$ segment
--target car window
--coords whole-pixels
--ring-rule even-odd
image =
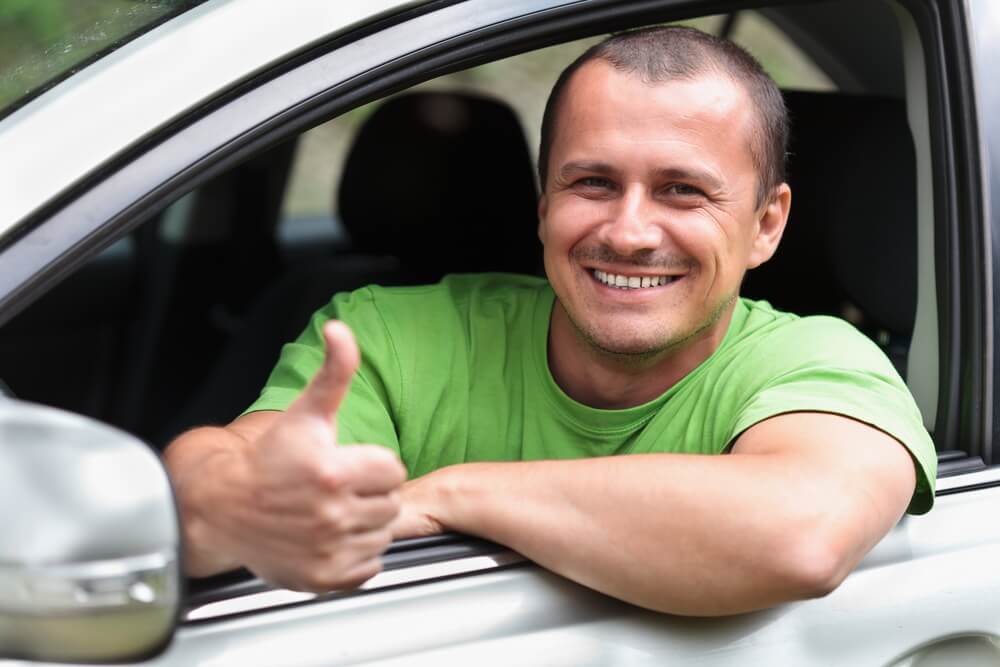
[[[356,130],[379,102],[355,110],[303,134],[299,142],[282,207],[282,218],[278,228],[279,242],[293,257],[318,241],[339,245],[350,244],[346,233],[339,223],[335,204],[344,160]],[[410,90],[436,90],[465,91],[499,98],[511,105],[518,115],[532,151],[536,159],[542,113],[548,92],[563,67],[602,37],[593,37],[534,51],[437,78]],[[729,37],[752,53],[782,88],[809,90],[835,90],[836,86],[820,67],[771,21],[757,11],[741,11],[726,15],[713,15],[678,22],[715,34]]]
[[[205,1],[198,0],[90,0],[83,2],[73,0],[7,0],[0,4],[0,119],[59,81],[159,24]]]
[[[54,396],[54,388],[26,364],[17,381],[1,372],[16,393],[38,401],[66,405],[110,421],[161,445],[185,425],[217,421],[216,414],[185,414],[185,403],[199,403],[198,393],[233,397],[234,404],[219,413],[231,419],[254,398],[239,399],[231,390],[211,389],[211,381],[227,376],[219,360],[237,344],[251,343],[243,331],[264,331],[251,318],[287,273],[336,259],[361,279],[385,267],[351,255],[351,241],[338,221],[336,203],[345,157],[356,135],[381,102],[357,108],[254,156],[194,190],[141,229],[128,263],[104,257],[91,263],[90,273],[98,279],[131,286],[117,301],[101,300],[99,308],[84,308],[92,294],[80,295],[84,280],[70,282],[6,329],[12,358],[23,358],[24,341],[43,340],[38,333],[86,312],[104,357],[89,357],[66,352],[82,365],[72,400]],[[561,68],[597,40],[598,36],[517,55],[427,81],[403,92],[458,89],[500,99],[514,110],[526,136],[529,152],[536,153],[541,113],[550,87]],[[831,77],[763,13],[743,11],[683,21],[717,34],[728,34],[754,53],[784,89],[835,91]],[[910,336],[895,335],[831,286],[830,294],[807,293],[802,303],[784,306],[794,312],[838,314],[852,320],[892,354],[898,350],[899,366],[905,373]],[[280,336],[267,334],[283,343],[298,334],[304,324],[271,312],[260,323],[273,329],[288,321]],[[829,240],[805,238],[804,246],[813,250],[831,247]],[[789,285],[787,266],[776,273],[772,284]],[[276,355],[258,354],[265,376]],[[256,392],[262,379],[242,383]],[[789,228],[807,230],[808,219]],[[905,113],[901,99],[893,113]],[[409,178],[407,174],[390,174],[389,179]],[[921,355],[930,368],[934,357]]]

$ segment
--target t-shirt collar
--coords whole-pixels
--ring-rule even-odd
[[[528,356],[536,371],[536,379],[543,389],[542,394],[559,415],[581,431],[597,435],[625,432],[633,430],[652,418],[663,404],[682,386],[724,348],[728,347],[743,327],[748,313],[748,306],[739,298],[723,340],[710,357],[661,395],[644,404],[626,409],[603,409],[591,407],[577,401],[566,394],[553,378],[548,362],[548,336],[555,296],[549,284],[545,283],[536,304],[532,326],[532,340],[533,354]]]

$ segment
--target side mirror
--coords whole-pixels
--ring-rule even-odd
[[[73,662],[113,662],[140,660],[164,649],[174,632],[180,603],[179,525],[173,495],[165,470],[152,450],[133,436],[81,416],[20,401],[0,398],[0,658]]]

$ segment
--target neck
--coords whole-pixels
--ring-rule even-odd
[[[666,349],[646,355],[616,354],[601,350],[586,340],[573,324],[556,298],[550,322],[548,342],[548,363],[553,377],[562,390],[573,399],[591,407],[605,409],[623,409],[637,406],[657,398],[705,361],[721,344],[730,323],[735,305],[735,301],[726,310],[719,319],[705,329]]]

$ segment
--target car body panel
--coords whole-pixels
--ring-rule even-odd
[[[807,666],[850,665],[889,665],[915,653],[953,661],[969,648],[952,640],[960,636],[984,646],[1000,641],[1000,578],[982,576],[1000,560],[1000,525],[987,519],[1000,510],[1000,488],[942,496],[932,514],[904,518],[838,589],[825,598],[782,605],[772,609],[725,618],[685,618],[646,611],[584,588],[529,563],[327,600],[319,600],[182,625],[165,653],[142,664],[158,667],[186,667],[192,665],[281,665],[287,667],[354,665],[526,664],[531,665],[639,665],[690,664],[718,666],[740,663]],[[1000,643],[993,657],[1000,661]]]

